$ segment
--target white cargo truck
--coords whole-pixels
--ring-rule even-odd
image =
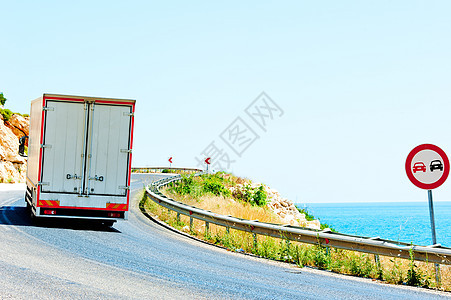
[[[45,218],[62,218],[93,219],[110,226],[117,220],[128,219],[131,167],[135,100],[45,94],[31,103],[30,120],[30,132],[28,144],[27,188],[25,200],[32,217]]]

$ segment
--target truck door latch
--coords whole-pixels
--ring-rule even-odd
[[[95,175],[95,177],[89,177],[89,180],[94,180],[98,181],[103,182],[104,178],[103,176],[99,176]]]

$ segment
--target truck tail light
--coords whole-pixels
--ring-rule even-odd
[[[48,215],[56,215],[56,211],[55,210],[51,210],[45,209],[43,212],[43,214]]]
[[[108,212],[108,217],[116,218],[120,218],[121,216],[121,214],[116,212],[110,212],[109,214]]]

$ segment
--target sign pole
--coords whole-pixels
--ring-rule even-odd
[[[430,217],[432,236],[432,243],[434,246],[437,242],[436,241],[436,239],[435,220],[433,206],[432,190],[428,190],[429,209],[430,213]]]
[[[433,203],[432,190],[428,190],[428,197],[429,207],[430,217],[432,236],[432,244],[434,245],[437,243],[436,238],[435,219],[434,214]],[[438,263],[436,263],[435,265],[436,281],[438,288],[441,284],[440,267]]]

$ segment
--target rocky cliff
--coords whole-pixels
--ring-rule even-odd
[[[29,134],[29,117],[24,117],[14,113],[8,121],[4,121],[3,117],[0,113],[0,183],[12,183],[25,182],[26,178],[26,158],[22,157],[18,154],[19,142],[19,138]]]
[[[305,214],[299,212],[294,203],[294,202],[288,199],[281,196],[278,191],[267,186],[263,185],[266,192],[267,198],[267,207],[275,213],[280,219],[283,224],[286,224],[303,227],[314,229],[320,229],[321,225],[319,220],[307,221]],[[233,195],[237,190],[242,192],[245,188],[247,184],[251,189],[255,189],[259,188],[263,184],[259,183],[247,183],[243,184],[239,184],[229,189]]]
[[[296,207],[293,201],[282,197],[276,190],[266,187],[266,191],[268,196],[268,207],[274,211],[281,219],[284,224],[287,224],[315,229],[320,229],[320,224],[319,220],[308,221],[303,213],[300,213]]]

